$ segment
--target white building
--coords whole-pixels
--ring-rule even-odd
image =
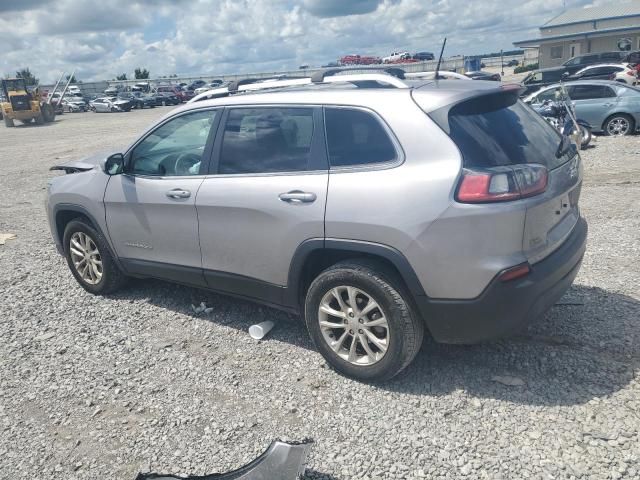
[[[640,50],[640,0],[634,0],[626,2],[612,0],[605,6],[586,8],[579,8],[568,10],[552,19],[540,27],[540,34],[539,38],[525,40],[514,42],[515,47],[529,49],[538,49],[539,64],[540,68],[556,66],[561,64],[570,58],[582,54],[621,50]]]

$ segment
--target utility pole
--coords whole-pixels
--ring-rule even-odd
[[[504,76],[504,68],[503,55],[503,51],[502,48],[500,52],[501,62],[501,76],[505,77]]]

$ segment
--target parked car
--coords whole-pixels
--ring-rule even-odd
[[[62,101],[62,108],[64,112],[87,112],[87,106],[85,102],[81,98],[77,98],[71,97],[72,98],[65,97]]]
[[[396,63],[400,61],[412,59],[412,58],[409,52],[403,51],[405,52],[393,52],[388,56],[382,58],[382,62],[385,63]]]
[[[595,79],[607,80],[614,79],[618,73],[623,73],[628,72],[629,82],[625,81],[624,76],[622,80],[625,83],[634,84],[636,79],[636,70],[625,64],[598,64],[585,67],[572,75],[566,76],[566,81],[581,80],[597,80]]]
[[[139,91],[131,91],[129,92],[122,92],[118,95],[120,99],[129,101],[133,109],[153,108],[157,106],[157,100],[155,96],[148,95],[143,93]]]
[[[161,119],[122,153],[100,155],[52,168],[75,172],[49,180],[46,206],[53,237],[78,283],[92,294],[108,294],[123,286],[127,276],[162,278],[249,298],[302,315],[317,349],[336,370],[361,380],[389,379],[406,367],[420,350],[425,329],[436,342],[471,343],[501,336],[523,327],[552,307],[572,284],[585,251],[587,227],[578,207],[583,171],[577,149],[531,109],[518,100],[518,89],[491,82],[457,81],[407,83],[383,73],[376,80],[386,88],[358,88],[337,76],[323,79],[335,87],[318,93],[318,85],[192,102]]]
[[[193,97],[193,92],[183,90],[180,86],[167,85],[157,86],[157,92],[162,93],[169,93],[174,95],[180,99],[180,102],[184,102],[187,101]]]
[[[604,64],[619,63],[623,61],[628,54],[628,52],[614,51],[608,52],[590,53],[573,57],[562,64],[566,72],[573,74],[587,66],[597,64]]]
[[[411,57],[414,59],[420,61],[425,61],[434,60],[435,58],[434,54],[431,52],[417,52]]]
[[[118,97],[101,97],[92,101],[89,105],[91,110],[96,113],[113,112],[120,112],[124,111],[121,106],[116,104],[116,101],[112,100]]]
[[[522,82],[525,89],[522,95],[525,96],[538,90],[543,87],[554,84],[560,81],[565,71],[564,67],[552,67],[548,68],[533,71],[526,76]]]
[[[382,60],[378,57],[370,56],[363,56],[356,54],[350,54],[340,58],[339,63],[341,65],[369,65],[380,64]]]
[[[474,80],[499,81],[503,80],[502,79],[500,73],[493,73],[482,71],[474,71],[465,73],[468,77]]]
[[[339,67],[342,65],[338,62],[330,62],[322,66],[322,68],[332,68]]]
[[[197,88],[204,87],[206,84],[207,83],[203,80],[197,80],[188,85],[187,89],[195,91]]]
[[[518,66],[520,62],[516,59],[512,59],[505,65],[508,67]]]
[[[576,115],[590,124],[595,132],[602,132],[606,135],[613,136],[631,135],[640,125],[640,90],[618,82],[599,80],[582,80],[564,84],[568,94],[575,106]],[[554,100],[556,90],[561,84],[552,84],[524,98],[525,102],[534,105],[541,105],[546,100]]]
[[[105,89],[103,93],[108,96],[117,96],[119,92],[119,89],[115,87],[107,87],[109,88]]]
[[[616,72],[610,75],[608,79],[629,85],[635,86],[636,85],[640,85],[640,68],[637,66],[631,66],[630,64],[629,68],[625,69],[622,71]]]
[[[121,110],[125,112],[129,112],[133,107],[133,102],[127,99],[118,98],[117,96],[110,96],[112,97],[107,97],[109,100]]]
[[[156,105],[160,105],[164,106],[171,105],[179,105],[181,102],[180,98],[176,95],[172,93],[168,92],[157,92],[155,95]]]
[[[626,54],[622,60],[622,63],[630,64],[632,65],[636,65],[640,64],[640,51],[635,51],[631,52],[625,52]]]

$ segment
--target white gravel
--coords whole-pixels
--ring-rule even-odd
[[[167,108],[118,114],[66,114],[51,125],[0,130],[0,233],[18,234],[0,248],[0,479],[133,479],[139,470],[203,474],[234,469],[258,455],[274,437],[315,438],[306,478],[346,479],[479,478],[609,479],[640,478],[640,211],[640,136],[622,139],[598,138],[593,148],[583,152],[586,174],[581,204],[590,225],[589,246],[581,272],[568,296],[546,316],[519,337],[477,346],[443,346],[427,341],[415,361],[398,379],[379,386],[350,381],[329,370],[311,345],[302,323],[284,313],[198,290],[155,281],[135,281],[123,292],[108,298],[90,296],[76,284],[51,240],[43,205],[48,168],[59,159],[71,159],[132,140]],[[250,324],[269,319],[277,324],[264,341],[256,342],[246,333]],[[214,311],[196,315],[190,306],[204,302]]]

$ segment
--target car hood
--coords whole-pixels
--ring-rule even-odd
[[[100,167],[106,158],[112,154],[124,150],[104,150],[78,160],[73,160],[57,164],[48,169],[53,171],[58,170],[64,171],[67,173],[75,173],[87,171]]]

